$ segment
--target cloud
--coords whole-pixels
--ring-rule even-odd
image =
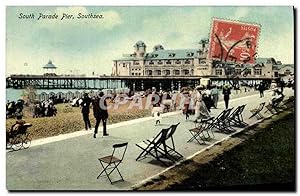
[[[255,8],[243,7],[238,7],[234,14],[233,13],[233,18],[236,20],[246,17],[250,13],[250,9],[254,9]]]
[[[171,49],[194,48],[198,48],[198,41],[203,38],[208,38],[209,34],[210,24],[210,19],[212,15],[210,7],[206,7],[197,8],[192,10],[186,11],[180,8],[175,8],[169,9],[161,15],[157,16],[153,16],[145,19],[142,23],[143,24],[141,29],[140,36],[144,38],[146,43],[152,47],[157,44],[163,44],[166,49]]]
[[[45,7],[46,12],[36,8],[36,13],[42,12],[51,14],[55,13],[59,14],[66,13],[76,15],[80,13],[86,14],[91,13],[95,14],[99,13],[104,15],[104,19],[99,22],[93,20],[53,21],[49,20],[37,21],[26,21],[14,20],[14,14],[21,11],[10,12],[10,16],[7,23],[7,71],[10,73],[42,73],[42,66],[47,63],[49,59],[53,60],[53,63],[58,66],[57,72],[68,74],[72,70],[78,70],[83,74],[90,74],[94,71],[97,74],[110,74],[112,67],[112,60],[121,58],[123,54],[134,52],[133,45],[139,40],[143,40],[147,46],[147,52],[151,52],[154,45],[161,44],[167,49],[199,48],[198,43],[200,39],[209,37],[211,21],[212,17],[226,18],[229,19],[253,22],[262,24],[262,31],[260,37],[258,52],[260,57],[274,57],[284,63],[293,63],[293,43],[292,10],[278,8],[230,7],[191,7],[143,8],[121,8],[99,7],[60,7],[56,8],[50,7]],[[26,61],[28,66],[23,66]]]

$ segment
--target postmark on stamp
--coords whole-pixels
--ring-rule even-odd
[[[255,58],[258,40],[258,37],[260,33],[260,25],[256,24],[245,23],[234,21],[213,18],[212,25],[210,35],[209,54],[209,58],[223,62],[229,62],[242,63],[255,64]]]

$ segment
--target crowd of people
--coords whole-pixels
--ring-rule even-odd
[[[125,94],[124,99],[128,98],[131,101],[135,100],[136,101],[134,97],[143,98],[151,99],[152,112],[152,116],[155,117],[155,124],[157,125],[161,123],[162,118],[161,114],[167,112],[178,109],[182,109],[184,115],[187,121],[191,115],[194,115],[195,119],[209,118],[212,109],[217,109],[220,94],[222,93],[225,105],[225,109],[229,109],[229,103],[232,89],[233,89],[231,85],[227,83],[222,86],[218,86],[210,83],[209,85],[199,85],[194,88],[184,87],[180,90],[180,93],[168,91],[157,91],[155,87],[139,93],[130,92]],[[85,129],[90,131],[92,126],[89,117],[91,107],[96,120],[93,138],[95,138],[98,133],[98,127],[102,121],[103,127],[103,136],[108,136],[106,124],[109,115],[107,109],[108,99],[113,103],[120,101],[119,99],[122,94],[118,94],[107,96],[101,91],[97,95],[91,96],[87,93],[83,93],[83,96],[75,99],[71,103],[72,106],[77,106],[81,107],[81,111],[83,118]],[[49,117],[57,115],[57,110],[54,103],[65,103],[64,99],[60,98],[53,98],[53,97],[46,101],[39,101],[34,104],[33,117]],[[283,86],[293,87],[293,81],[289,81],[287,84],[283,85],[283,82],[277,82],[276,88],[273,88],[273,95],[269,103],[274,106],[284,99],[283,90]],[[24,100],[19,100],[16,102],[13,101],[6,104],[6,117],[21,115],[22,117],[22,111],[24,107]],[[264,97],[264,91],[268,89],[271,86],[261,81],[259,84],[255,84],[253,88],[259,91],[260,98]],[[179,94],[181,97],[179,107],[177,107],[178,102],[177,98]]]
[[[33,106],[33,118],[45,117],[49,117],[56,116],[57,112],[57,110],[55,106],[53,101],[50,99],[46,101],[37,101]]]
[[[18,115],[21,116],[23,115],[24,101],[25,100],[20,99],[16,101],[8,101],[6,104],[6,118],[10,118],[18,116]]]
[[[212,108],[216,108],[218,107],[218,103],[220,91],[216,85],[211,85],[203,86],[205,85],[200,85],[196,87],[195,86],[194,90],[187,88],[183,88],[181,91],[184,97],[182,110],[185,115],[187,120],[189,119],[190,115],[195,115],[195,119],[208,118],[210,117],[210,113]],[[229,98],[231,87],[227,84],[223,86],[223,92],[225,104],[225,107],[228,108]]]

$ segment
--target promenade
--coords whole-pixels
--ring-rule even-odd
[[[180,123],[174,135],[174,140],[177,150],[187,159],[202,150],[221,140],[223,140],[229,135],[215,132],[215,139],[209,142],[205,145],[199,145],[196,141],[187,143],[191,136],[188,130],[194,127],[193,121],[186,121],[184,115],[179,111],[162,114],[161,125],[155,127],[155,119],[151,117],[144,118],[113,124],[108,126],[109,137],[102,137],[102,126],[99,129],[98,137],[94,140],[92,131],[78,131],[73,133],[32,141],[32,145],[29,149],[10,152],[6,152],[6,181],[8,190],[129,190],[134,186],[167,169],[168,168],[160,164],[150,157],[139,161],[134,161],[141,151],[135,144],[154,136],[163,128],[169,127],[171,124]],[[121,173],[125,181],[116,183],[112,185],[106,177],[96,178],[102,169],[98,159],[103,156],[110,155],[112,151],[112,145],[121,142],[128,142],[128,148],[123,162],[119,167]],[[252,95],[231,99],[229,107],[236,107],[243,104],[247,104],[243,114],[244,119],[249,125],[257,122],[256,117],[249,119],[251,109],[255,108],[262,102],[268,103],[271,97],[271,91],[266,91],[264,98],[259,98],[258,92]],[[211,115],[215,116],[224,110],[224,101],[218,102],[218,109],[212,109]],[[294,91],[288,87],[284,89],[285,98],[294,95]],[[265,107],[262,112],[265,118],[271,115],[269,112],[265,113]],[[112,175],[112,180],[119,177],[116,175]]]

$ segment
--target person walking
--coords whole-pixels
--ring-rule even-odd
[[[109,134],[107,133],[106,126],[107,121],[108,117],[107,104],[106,98],[104,97],[104,93],[101,91],[97,97],[95,99],[93,103],[93,110],[94,116],[96,120],[95,128],[93,137],[96,138],[96,136],[98,132],[98,128],[101,121],[102,121],[103,125],[103,136],[108,136]]]
[[[228,109],[229,102],[231,91],[231,89],[229,85],[227,84],[226,83],[223,87],[223,91],[225,106],[225,108]]]
[[[205,89],[203,85],[198,85],[194,90],[193,94],[193,98],[195,106],[195,120],[200,119],[205,119],[210,117],[209,111],[207,109],[205,104],[203,100],[202,92]]]
[[[213,101],[213,105],[216,110],[217,108],[217,106],[219,98],[219,91],[216,85],[213,85],[211,92],[212,99]]]
[[[264,97],[264,93],[265,87],[263,82],[262,81],[259,85],[258,89],[259,89],[260,94],[260,98]]]
[[[82,102],[80,103],[82,115],[83,115],[83,119],[85,124],[85,130],[91,129],[91,124],[89,118],[89,114],[90,110],[91,98],[87,95],[89,94],[85,93],[83,95]]]
[[[184,101],[183,102],[183,106],[182,110],[183,114],[185,114],[186,121],[187,120],[188,120],[191,113],[191,109],[190,107],[191,101],[191,97],[189,91],[185,90],[187,91],[183,91],[182,93]]]

